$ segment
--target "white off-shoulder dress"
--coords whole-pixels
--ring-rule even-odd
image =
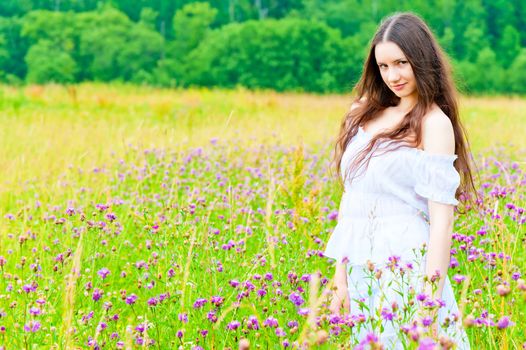
[[[369,320],[353,328],[351,343],[355,345],[369,333],[374,332],[384,344],[386,349],[405,349],[409,344],[407,328],[413,315],[407,312],[402,313],[403,305],[409,302],[420,303],[417,298],[425,266],[425,254],[421,247],[429,240],[428,200],[457,206],[455,194],[460,182],[460,177],[453,165],[457,155],[432,154],[409,146],[403,146],[393,150],[394,141],[381,142],[364,171],[359,170],[351,182],[345,175],[350,163],[371,139],[371,135],[361,128],[349,143],[344,152],[341,165],[344,189],[339,208],[338,222],[326,246],[325,255],[338,261],[346,261],[348,269],[348,290],[351,302],[351,316]],[[450,282],[447,277],[442,294],[443,307],[439,308],[438,317],[441,326],[439,332],[454,341],[459,349],[469,349],[469,342],[461,324],[461,318]],[[367,269],[368,261],[375,263],[375,270],[382,269],[381,277]],[[392,268],[387,267],[390,260]]]

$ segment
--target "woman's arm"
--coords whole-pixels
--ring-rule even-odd
[[[345,311],[344,313],[348,313],[350,310],[350,302],[347,287],[347,268],[345,263],[336,263],[335,268],[335,272],[333,280],[333,286],[334,290],[329,308],[332,314],[340,314],[342,305]]]
[[[450,259],[450,253],[454,216],[454,206],[446,204],[439,203],[429,200],[428,204],[430,220],[430,236],[427,252],[425,273],[431,279],[438,272],[440,276],[437,287],[434,291],[428,283],[425,293],[435,298],[441,297],[445,279],[449,265]],[[439,108],[426,115],[423,124],[423,147],[426,152],[437,154],[454,154],[455,150],[455,143],[453,127],[449,119]]]

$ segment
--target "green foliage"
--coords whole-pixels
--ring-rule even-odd
[[[421,0],[240,0],[232,1],[214,0],[138,1],[122,0],[5,0],[0,2],[0,81],[30,80],[26,57],[35,44],[43,51],[42,42],[52,43],[57,51],[74,61],[73,81],[126,81],[166,86],[184,86],[193,85],[230,87],[238,85],[256,89],[299,90],[318,92],[348,91],[359,76],[370,40],[382,18],[396,11],[411,11],[421,16],[429,25],[448,55],[455,60],[461,86],[472,93],[501,93],[522,90],[503,82],[513,76],[511,66],[526,45],[526,3],[518,0],[435,0],[431,1]],[[497,75],[486,80],[488,70]],[[71,76],[70,71],[64,73],[65,78]],[[496,53],[494,62],[490,51]],[[42,70],[33,66],[32,72]]]
[[[515,28],[508,24],[504,29],[503,34],[498,46],[499,56],[499,61],[503,67],[508,68],[511,64],[516,56],[517,56],[521,49],[520,42],[520,34]]]
[[[28,69],[26,80],[31,83],[35,83],[39,84],[51,82],[60,83],[69,83],[75,80],[76,63],[68,53],[56,46],[53,42],[44,39],[31,46],[25,58]]]
[[[192,49],[196,48],[203,39],[210,26],[213,22],[217,14],[217,10],[213,8],[212,9],[208,3],[200,2],[196,2],[185,6],[175,14],[173,22],[175,37],[172,46],[172,54],[176,57],[185,57]]]
[[[251,88],[275,89],[279,90],[338,91],[350,78],[347,68],[350,56],[341,55],[344,50],[344,42],[338,32],[321,23],[297,19],[280,20],[250,21],[244,23],[228,25],[211,33],[190,55],[187,64],[188,84],[225,86],[232,87],[239,84]]]
[[[519,54],[514,61],[510,68],[508,72],[509,78],[508,76],[509,88],[510,90],[516,93],[526,94],[526,49],[522,49]]]

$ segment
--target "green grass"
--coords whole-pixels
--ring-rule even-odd
[[[351,101],[349,96],[323,96],[266,92],[197,90],[179,91],[89,84],[67,88],[58,86],[16,88],[0,87],[0,255],[7,261],[1,265],[0,287],[0,344],[10,348],[92,346],[94,342],[107,348],[155,340],[154,347],[236,348],[240,338],[247,338],[253,346],[276,347],[284,340],[314,343],[332,329],[315,280],[302,282],[301,276],[309,274],[330,281],[333,270],[329,262],[318,256],[335,225],[327,215],[337,208],[341,190],[328,171],[332,144],[342,117]],[[495,322],[507,315],[516,325],[502,330],[494,326],[479,325],[466,328],[473,347],[510,349],[519,348],[526,340],[522,324],[525,320],[526,292],[520,283],[526,271],[524,218],[524,168],[526,116],[526,100],[515,98],[462,98],[462,114],[481,173],[479,182],[484,188],[484,201],[456,219],[454,248],[460,266],[449,273],[467,275],[470,282],[454,286],[465,316]],[[311,320],[299,313],[288,297],[299,288],[311,315],[321,316],[319,328],[311,328]],[[331,336],[325,347],[346,346],[351,329],[343,325],[340,336]],[[236,303],[238,295],[247,289],[231,287],[230,281],[251,281],[255,289]],[[287,335],[278,338],[275,329],[262,324],[271,315]],[[510,285],[510,293],[503,298],[497,294],[497,285]],[[36,320],[42,327],[34,333],[22,329]],[[249,316],[259,319],[260,330],[250,330]],[[209,300],[201,309],[192,307],[198,297]],[[211,306],[210,297],[221,296],[224,300],[220,306]],[[131,293],[139,297],[134,305],[128,305],[125,300]],[[240,321],[238,330],[226,330],[228,322]],[[96,272],[107,267],[111,272],[104,280]],[[104,290],[100,300],[93,300],[94,289]],[[157,306],[147,306],[149,298],[158,298]],[[135,327],[146,322],[148,330],[141,332]],[[30,307],[38,307],[41,314],[31,315]],[[178,314],[188,314],[188,322],[180,321]],[[272,273],[273,280],[264,280],[265,273]],[[288,321],[297,321],[296,328],[287,326]],[[32,283],[36,291],[24,292]],[[267,293],[262,297],[256,295],[257,289]],[[512,278],[513,273],[521,273],[520,279]],[[159,295],[168,296],[160,303]]]

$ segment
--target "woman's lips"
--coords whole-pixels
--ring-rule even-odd
[[[398,91],[403,89],[406,84],[407,83],[403,83],[403,84],[394,85],[393,88],[394,90]]]

